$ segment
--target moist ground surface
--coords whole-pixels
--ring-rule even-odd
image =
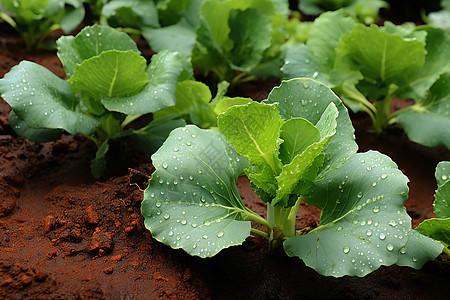
[[[0,98],[0,299],[152,299],[156,298],[181,299],[310,299],[443,299],[448,297],[447,287],[450,265],[440,260],[429,262],[419,271],[406,267],[384,267],[363,278],[344,277],[340,278],[324,277],[307,267],[298,259],[286,257],[283,253],[268,254],[265,239],[250,236],[242,246],[228,248],[209,260],[191,257],[180,250],[174,250],[153,240],[150,233],[144,228],[140,210],[143,193],[136,185],[130,185],[130,176],[123,170],[103,181],[97,181],[90,175],[89,162],[96,152],[93,144],[84,138],[65,135],[58,141],[41,144],[34,143],[15,135],[8,123],[9,106]],[[410,198],[405,204],[415,226],[426,218],[435,216],[432,208],[433,196],[436,186],[434,171],[439,160],[450,160],[450,151],[441,148],[431,149],[410,142],[400,128],[392,127],[382,136],[369,133],[370,121],[364,114],[351,115],[356,131],[356,138],[361,151],[377,150],[390,156],[410,179]],[[2,27],[0,41],[0,78],[22,59],[34,61],[46,67],[59,76],[64,78],[64,72],[54,51],[25,52],[23,45],[14,33]],[[264,99],[277,81],[261,81],[247,84],[232,92],[259,100]],[[245,204],[263,216],[266,207],[250,189],[247,178],[241,177],[237,184]],[[298,215],[297,229],[317,225],[320,211],[303,203]],[[144,181],[154,171],[149,159],[138,157],[129,167],[139,171]]]

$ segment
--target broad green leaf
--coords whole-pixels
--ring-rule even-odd
[[[145,71],[146,67],[146,59],[137,53],[132,51],[125,51],[109,50],[103,52],[99,55],[91,58],[84,61],[76,67],[73,76],[67,79],[71,86],[72,90],[86,94],[95,99],[100,99],[105,97],[122,96],[132,95],[140,91],[147,84],[149,80]]]
[[[157,52],[167,50],[177,51],[186,55],[190,56],[196,40],[196,36],[195,29],[186,21],[183,18],[179,23],[169,26],[161,28],[154,28],[146,27],[142,29],[142,34],[148,42],[152,49]]]
[[[281,69],[285,77],[285,78],[289,79],[302,77],[303,78],[312,78],[323,83],[328,86],[333,87],[334,85],[329,75],[331,68],[326,68],[319,64],[316,59],[311,50],[311,48],[304,44],[297,43],[292,45],[288,45],[286,48],[286,54],[284,63]]]
[[[319,141],[321,137],[320,130],[308,121],[302,118],[293,118],[288,120],[282,125],[281,132],[281,138],[283,142],[280,146],[280,157],[284,165],[292,162],[293,158],[302,153],[310,145]]]
[[[252,99],[248,98],[238,97],[231,98],[229,97],[225,97],[219,100],[214,108],[214,112],[218,115],[218,114],[223,113],[229,108],[236,105],[244,105],[252,102]]]
[[[173,131],[160,149],[151,158],[156,169],[144,194],[141,210],[145,219],[144,224],[151,232],[153,238],[173,248],[181,248],[191,255],[209,257],[214,255],[224,248],[242,243],[250,234],[251,223],[245,220],[246,216],[253,213],[246,209],[238,193],[236,186],[236,180],[246,166],[246,160],[239,156],[231,145],[227,143],[224,136],[215,130],[202,130],[195,126],[190,125]]]
[[[437,165],[435,175],[437,181],[438,187],[442,185],[448,181],[449,179],[450,181],[450,162],[448,161],[442,161]]]
[[[337,55],[335,68],[340,69],[346,69],[359,70],[364,77],[359,87],[367,97],[377,100],[381,99],[387,94],[387,90],[390,85],[400,86],[408,83],[415,71],[424,65],[426,52],[425,47],[425,43],[414,39],[405,39],[396,34],[390,34],[382,30],[375,26],[367,27],[360,25],[353,30],[345,34],[341,39],[339,46],[336,50]]]
[[[321,274],[339,277],[344,275],[363,276],[377,269],[382,265],[389,266],[400,260],[402,249],[408,242],[411,232],[411,221],[403,205],[408,193],[407,178],[397,168],[390,158],[379,153],[371,152],[354,154],[342,167],[329,172],[321,179],[315,182],[313,187],[305,199],[308,203],[317,207],[322,210],[320,223],[318,227],[305,235],[296,236],[285,241],[284,246],[286,253],[290,256],[298,256],[308,265]],[[426,244],[418,253],[425,255],[434,249],[435,245]],[[402,265],[417,266],[411,257],[410,261],[402,260]]]
[[[450,71],[441,76],[431,88],[428,93],[427,97],[419,101],[414,105],[398,114],[397,123],[403,127],[410,140],[429,147],[444,146],[450,149]]]
[[[342,38],[346,33],[351,32],[357,27],[357,23],[350,17],[346,17],[344,11],[339,11],[335,12],[328,12],[323,14],[315,20],[309,31],[307,43],[315,57],[319,58],[318,62],[329,69],[333,68],[336,56],[336,48],[338,48]]]
[[[434,211],[439,218],[450,218],[450,182],[448,179],[445,183],[438,187],[438,188],[435,195],[435,200],[433,205],[434,207]]]
[[[99,124],[98,121],[82,113],[79,106],[79,99],[72,92],[68,83],[55,75],[47,69],[37,64],[27,61],[23,61],[18,65],[13,67],[0,81],[0,93],[3,99],[9,104],[20,119],[24,120],[29,127],[37,129],[45,128],[50,129],[64,129],[73,135],[78,134],[91,135]]]
[[[220,131],[226,136],[228,141],[233,144],[239,154],[247,158],[251,164],[267,164],[275,171],[280,166],[281,162],[278,157],[279,145],[279,139],[281,131],[281,127],[284,122],[278,113],[277,105],[270,105],[254,102],[245,105],[235,106],[228,109],[225,113],[218,116],[218,126]]]
[[[354,130],[349,117],[347,110],[338,97],[326,86],[314,80],[303,78],[301,79],[294,79],[282,82],[280,86],[273,89],[265,103],[279,103],[278,110],[284,120],[301,117],[307,120],[313,124],[317,124],[326,110],[330,103],[334,103],[339,112],[336,122],[337,122],[336,133],[328,140],[323,151],[325,155],[324,166],[321,170],[319,176],[324,173],[339,166],[350,156],[356,152],[357,148],[354,138]]]
[[[277,175],[270,165],[263,163],[259,164],[251,164],[245,171],[247,176],[253,185],[258,188],[253,190],[261,197],[261,199],[267,202],[265,199],[269,197],[264,197],[264,195],[270,196],[270,202],[276,195],[276,191],[278,187],[277,184],[276,177]],[[264,194],[261,194],[260,191],[264,191]]]
[[[101,14],[107,19],[108,24],[114,27],[122,27],[141,28],[145,26],[159,27],[158,16],[155,4],[153,1],[143,0],[110,0],[103,6]]]
[[[62,130],[58,129],[36,129],[29,127],[25,121],[20,119],[12,110],[9,115],[9,122],[11,127],[19,136],[23,136],[30,140],[35,142],[42,143],[52,141],[59,139],[63,132]]]
[[[140,53],[134,41],[125,33],[117,31],[110,27],[106,26],[95,25],[91,27],[85,27],[76,37],[70,36],[64,36],[58,39],[57,44],[58,51],[57,54],[63,65],[65,71],[68,78],[70,78],[73,74],[77,65],[90,58],[100,55],[102,52],[110,50],[126,51],[130,50],[139,54]]]
[[[249,9],[245,10],[234,10],[230,12],[230,16],[228,23],[230,30],[229,38],[232,40],[234,46],[227,55],[232,67],[237,70],[248,72],[257,65],[261,61],[264,51],[271,45],[271,20],[261,12],[255,9]]]
[[[347,80],[357,81],[362,78],[360,72],[342,67],[339,69],[334,69],[336,58],[336,48],[338,47],[343,35],[353,30],[358,25],[352,18],[348,17],[341,11],[329,12],[323,14],[315,20],[310,29],[308,36],[307,44],[294,45],[289,47],[286,54],[285,63],[282,69],[287,78],[306,77],[315,79],[330,87],[335,87]]]
[[[450,70],[450,60],[447,58],[450,57],[450,34],[441,29],[433,28],[425,28],[417,31],[419,32],[426,33],[426,53],[425,62],[422,68],[417,70],[412,77],[410,83],[405,87],[403,87],[404,92],[398,95],[403,99],[409,98],[416,99],[422,99],[430,88],[436,81],[442,73]]]
[[[195,103],[210,103],[212,96],[209,87],[205,84],[201,82],[197,81],[189,80],[177,83],[177,85],[175,94],[176,98],[176,102],[175,106],[171,106],[155,113],[154,116],[156,118],[161,118],[161,117],[173,114],[186,115],[188,114],[190,109],[195,106]]]
[[[415,228],[418,232],[431,238],[443,242],[446,246],[450,246],[450,217],[445,218],[434,218],[425,220]]]
[[[143,150],[146,156],[150,156],[158,150],[169,135],[171,131],[178,127],[182,127],[186,125],[186,121],[179,119],[173,119],[170,117],[165,117],[160,119],[152,121],[146,126],[138,130],[134,130],[131,135],[134,140],[139,147]]]
[[[62,18],[60,22],[61,29],[67,34],[70,33],[76,29],[78,25],[82,22],[85,16],[85,11],[84,7],[81,2],[80,4],[72,9],[70,9],[66,8],[67,12]]]
[[[408,235],[408,240],[406,244],[399,251],[400,253],[399,260],[395,263],[400,266],[410,266],[416,269],[422,268],[424,264],[428,261],[432,260],[438,256],[443,250],[443,245],[422,234],[415,230],[411,230]]]
[[[191,66],[186,62],[188,58],[175,52],[163,51],[152,56],[151,62],[147,69],[147,74],[149,82],[145,86],[139,93],[126,97],[119,97],[102,99],[102,103],[108,110],[121,112],[130,115],[135,115],[144,114],[157,111],[167,107],[175,105],[176,101],[175,94],[176,87],[179,80],[190,78]]]
[[[305,139],[308,143],[304,149],[301,148],[291,147],[291,149],[295,149],[293,159],[287,164],[283,166],[280,175],[276,177],[277,182],[278,184],[277,195],[272,204],[272,206],[280,202],[285,207],[289,205],[288,200],[289,196],[294,190],[301,179],[311,177],[306,172],[312,172],[315,167],[316,158],[321,155],[323,149],[326,143],[336,132],[336,119],[338,115],[338,111],[334,103],[331,102],[318,122],[318,130],[319,136],[313,140],[308,140],[308,135],[303,132]],[[284,124],[286,124],[297,119],[291,119]],[[282,132],[281,138],[284,139],[285,137]]]

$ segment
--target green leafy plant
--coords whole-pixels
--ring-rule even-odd
[[[403,205],[408,193],[407,179],[389,158],[377,152],[358,153],[350,120],[345,107],[329,88],[311,79],[297,79],[284,82],[272,91],[263,103],[252,102],[244,105],[232,106],[218,117],[219,132],[212,129],[204,130],[192,125],[175,129],[161,147],[151,158],[156,169],[145,192],[141,210],[153,238],[176,249],[180,248],[192,255],[209,257],[230,246],[240,244],[252,233],[266,237],[270,249],[283,246],[287,255],[298,257],[321,274],[339,277],[345,275],[363,276],[383,265],[397,264],[419,268],[428,260],[438,256],[443,246],[411,229],[411,221]],[[236,188],[236,179],[244,172],[250,180],[252,188],[267,205],[267,220],[245,206]],[[296,230],[295,220],[301,199],[322,210],[319,227],[309,230]],[[266,227],[268,232],[251,228],[251,220]]]
[[[168,12],[172,12],[171,23],[167,24],[161,28],[145,28],[142,33],[156,52],[165,49],[175,50],[191,56],[194,68],[198,69],[205,74],[212,72],[221,81],[226,80],[232,84],[254,79],[254,75],[261,77],[280,77],[282,46],[289,37],[290,28],[288,18],[289,13],[288,2],[284,0],[263,0],[247,1],[233,0],[221,1],[215,0],[197,1],[191,0],[182,5],[174,1],[162,1],[157,5],[162,16],[167,16]]]
[[[386,8],[390,5],[385,1],[379,0],[303,0],[299,2],[299,10],[306,14],[311,15],[317,16],[326,11],[331,11],[336,10],[342,8],[351,15],[356,17],[362,21],[367,24],[371,24],[378,20],[378,16],[380,8]]]
[[[416,227],[416,230],[422,234],[434,239],[444,245],[443,251],[450,257],[450,204],[449,206],[450,198],[450,162],[446,161],[438,163],[435,174],[438,185],[438,188],[434,196],[435,200],[433,204],[437,218],[427,219]]]
[[[24,39],[28,49],[38,48],[42,47],[45,40],[50,33],[58,29],[62,29],[65,33],[69,33],[75,29],[82,21],[85,15],[85,12],[82,0],[0,0],[0,17],[6,21],[20,33]]]
[[[0,82],[0,92],[2,97],[13,109],[9,118],[11,126],[18,134],[37,142],[44,142],[58,139],[64,130],[73,135],[81,134],[94,141],[98,148],[96,157],[91,164],[93,174],[98,177],[104,172],[106,164],[106,155],[111,141],[126,136],[131,136],[147,155],[152,154],[161,144],[172,129],[185,124],[183,120],[175,120],[169,117],[153,122],[137,130],[127,129],[128,125],[143,115],[171,106],[175,104],[175,91],[178,80],[192,79],[192,70],[188,61],[185,57],[173,52],[164,51],[154,55],[148,67],[145,58],[141,56],[133,40],[127,35],[105,26],[85,27],[76,37],[70,36],[61,37],[58,41],[58,55],[62,63],[68,79],[61,79],[42,66],[25,60],[10,70]]]
[[[448,96],[448,72],[450,68],[450,35],[441,29],[426,27],[414,27],[396,26],[388,22],[382,27],[374,25],[368,27],[357,23],[341,11],[322,14],[311,26],[306,44],[291,45],[287,51],[285,63],[282,69],[287,78],[302,77],[314,78],[333,88],[341,97],[346,104],[355,111],[364,110],[372,119],[375,130],[380,133],[389,125],[397,122],[402,125],[411,140],[431,147],[442,145],[450,149],[448,130],[450,123],[449,112],[450,100]],[[402,99],[413,98],[417,103],[391,114],[390,105],[393,97]],[[430,121],[418,122],[417,119]]]

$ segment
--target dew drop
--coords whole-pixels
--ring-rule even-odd
[[[173,236],[174,235],[173,231],[170,231],[168,235],[171,236]]]
[[[90,37],[90,33],[86,33],[86,37]]]
[[[187,221],[186,220],[182,220],[181,223],[182,225],[186,225]]]
[[[402,254],[406,254],[406,249],[407,248],[403,247],[400,249],[400,253]]]
[[[161,202],[159,201],[158,200],[155,204],[155,205],[157,208],[161,207]]]
[[[395,227],[397,225],[395,220],[391,219],[392,220],[389,220],[388,224],[391,226]]]
[[[208,221],[205,221],[204,224],[205,226],[209,226],[212,224]]]
[[[222,232],[218,232],[217,235],[217,237],[220,238],[224,236],[224,232],[220,231]]]
[[[203,239],[207,239],[209,237],[205,234],[203,235],[202,236]]]
[[[380,233],[379,238],[382,240],[384,240],[386,237],[387,236],[383,233]]]
[[[178,146],[177,148],[176,146],[174,149],[174,152],[178,152],[179,150]]]
[[[350,252],[350,248],[347,246],[346,246],[343,248],[343,252],[346,254],[348,254]]]
[[[383,259],[379,258],[381,259],[377,260],[381,263],[383,262]]]
[[[381,179],[386,179],[388,175],[384,173],[384,174],[381,175]]]
[[[195,227],[196,229],[197,225],[196,223],[192,223],[191,225],[194,229]]]
[[[413,262],[417,262],[417,260],[414,256],[412,259]]]
[[[357,195],[358,198],[362,198],[363,194],[362,192],[359,192]]]
[[[168,220],[170,217],[169,213],[166,212],[163,217],[165,220]]]
[[[366,233],[366,235],[370,237],[372,235],[372,231],[370,230],[369,229]]]
[[[389,242],[386,246],[386,248],[388,251],[392,251],[394,248],[392,244],[390,243]]]
[[[375,213],[378,213],[380,210],[381,209],[377,206],[376,205],[373,209],[374,214]]]
[[[448,179],[448,176],[446,175],[442,175],[441,179],[442,177],[442,181],[443,179],[444,181]]]
[[[168,165],[167,163],[163,163],[162,166],[164,169],[167,169]]]

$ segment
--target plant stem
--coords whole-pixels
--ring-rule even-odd
[[[251,232],[262,236],[266,238],[267,239],[269,239],[269,235],[266,233],[262,231],[257,229],[251,228]]]
[[[443,251],[443,252],[449,256],[450,259],[450,249],[449,248],[444,246]]]
[[[374,123],[374,127],[376,132],[379,133],[383,132],[385,128],[389,125],[389,120],[391,119],[390,110],[390,105],[393,95],[397,89],[398,88],[396,85],[392,84],[388,87],[388,91],[384,99],[379,101],[375,101],[376,113],[376,118]]]
[[[260,216],[254,212],[248,209],[247,211],[246,209],[246,214],[244,218],[244,220],[249,221],[255,221],[255,222],[268,228],[269,232],[272,230],[272,227],[267,220]]]
[[[124,128],[135,120],[141,117],[143,115],[128,115],[130,116],[126,116],[124,120],[121,124],[121,127]]]

